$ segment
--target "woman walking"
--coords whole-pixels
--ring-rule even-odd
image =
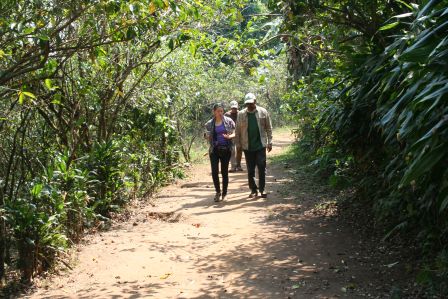
[[[216,202],[226,199],[228,186],[228,174],[229,162],[231,157],[232,139],[234,136],[235,124],[232,119],[224,115],[224,110],[222,104],[214,104],[213,111],[214,116],[205,124],[206,132],[205,136],[209,141],[210,145],[209,150],[209,155],[211,166],[213,181],[216,193],[214,200]],[[219,164],[221,164],[222,190],[220,186],[219,170]]]

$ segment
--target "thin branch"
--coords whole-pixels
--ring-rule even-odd
[[[264,14],[249,14],[244,16],[252,16],[250,17],[255,16],[282,16],[284,15],[280,14],[270,13],[271,14],[268,13]]]

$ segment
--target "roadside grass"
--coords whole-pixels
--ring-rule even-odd
[[[190,153],[190,159],[191,157],[190,163],[195,164],[201,164],[208,160],[208,146],[205,140],[202,140],[198,142],[195,142],[192,146]]]
[[[290,197],[292,193],[298,202],[302,203],[307,202],[312,205],[308,208],[314,213],[323,214],[328,214],[326,211],[331,207],[334,215],[334,208],[340,197],[339,191],[329,185],[325,178],[320,175],[318,169],[314,166],[310,164],[312,157],[297,140],[284,149],[280,154],[270,157],[269,160],[273,167],[278,167],[284,170],[291,181],[285,185],[278,193],[284,197]],[[284,127],[282,130],[286,130]]]
[[[273,163],[278,164],[283,164],[287,168],[304,169],[308,169],[312,168],[309,166],[310,158],[309,154],[305,152],[298,141],[295,141],[285,149],[282,153],[278,155],[272,156],[268,159]],[[281,128],[280,130],[284,131],[289,130],[289,131],[292,129]]]

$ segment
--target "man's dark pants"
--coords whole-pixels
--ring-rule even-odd
[[[209,153],[210,158],[212,174],[213,181],[216,192],[219,193],[221,192],[219,176],[219,163],[221,163],[221,173],[223,181],[223,185],[222,194],[227,194],[228,184],[229,181],[228,176],[228,172],[229,164],[231,156],[231,151],[230,149],[227,151],[213,151],[210,155]]]
[[[253,193],[257,192],[257,188],[262,193],[265,189],[266,165],[266,148],[262,148],[261,150],[255,151],[250,151],[246,150],[244,151],[247,167],[248,175],[249,187]],[[258,168],[258,173],[259,183],[258,188],[255,179],[255,168]]]

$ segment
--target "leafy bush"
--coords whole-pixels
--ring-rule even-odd
[[[62,1],[0,1],[0,185],[0,284],[8,276],[6,272],[16,270],[17,251],[20,252],[20,265],[25,281],[51,263],[62,249],[79,240],[84,229],[100,219],[104,219],[134,198],[145,197],[158,187],[183,174],[179,162],[181,153],[188,162],[192,145],[197,137],[204,119],[209,117],[210,95],[225,102],[242,96],[250,89],[258,88],[260,99],[278,107],[281,90],[276,78],[282,78],[281,69],[266,60],[258,78],[247,78],[246,73],[257,73],[257,57],[274,57],[278,52],[256,50],[254,38],[269,30],[262,25],[267,19],[255,17],[253,13],[263,13],[266,7],[262,2],[244,1],[213,2],[181,1],[88,1],[84,0]]]
[[[385,239],[397,232],[417,235],[416,241],[427,258],[427,269],[422,272],[420,282],[434,282],[433,287],[440,293],[447,293],[446,284],[440,282],[447,281],[446,253],[448,240],[448,142],[448,20],[447,1],[428,1],[423,7],[406,5],[410,11],[393,17],[379,29],[378,34],[390,34],[384,47],[372,46],[370,51],[347,53],[351,67],[338,67],[337,59],[328,67],[328,61],[319,64],[315,73],[295,84],[294,89],[286,99],[291,111],[299,111],[294,115],[301,125],[303,137],[302,143],[310,148],[316,165],[326,170],[332,184],[339,184],[337,175],[349,172],[349,180],[353,178],[358,189],[364,191],[363,195],[373,200],[378,221],[389,227]],[[336,75],[331,73],[332,66],[336,66]]]
[[[19,254],[18,265],[22,271],[24,280],[30,280],[34,273],[39,268],[46,268],[51,265],[53,260],[59,252],[65,249],[67,245],[67,240],[65,228],[67,218],[66,201],[65,203],[67,191],[59,188],[63,187],[60,183],[62,172],[66,168],[65,162],[58,157],[51,168],[45,170],[45,175],[37,179],[29,185],[29,193],[27,197],[20,198],[10,202],[6,205],[7,219],[17,241],[17,249]]]
[[[91,206],[93,210],[104,216],[108,215],[110,211],[115,211],[126,202],[126,198],[124,192],[125,181],[124,174],[124,168],[122,147],[118,141],[113,139],[109,141],[99,142],[94,144],[92,151],[87,158],[85,167],[89,170],[89,179],[92,183],[89,187],[89,193],[93,199]]]
[[[352,85],[342,94],[341,102],[350,103],[346,106],[335,106],[327,112],[326,122],[341,138],[337,139],[344,148],[353,152],[359,151],[365,155],[363,161],[373,161],[382,175],[384,186],[390,196],[381,196],[377,203],[378,214],[387,218],[399,220],[398,227],[418,228],[420,237],[428,251],[432,247],[447,243],[448,179],[448,173],[445,166],[448,161],[447,141],[448,131],[448,112],[446,103],[448,99],[448,37],[446,27],[448,17],[445,6],[432,1],[414,13],[396,18],[416,18],[409,25],[404,22],[402,32],[383,52],[368,59],[354,78]]]

